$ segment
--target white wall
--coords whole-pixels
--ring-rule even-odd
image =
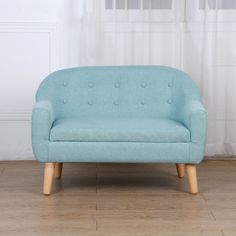
[[[39,84],[47,74],[63,66],[63,61],[60,60],[62,52],[59,47],[61,30],[60,29],[61,9],[63,2],[55,0],[23,0],[19,1],[15,0],[8,1],[0,0],[0,82],[1,80],[0,92],[0,160],[17,159],[32,159],[33,157],[31,146],[31,135],[30,122],[31,110],[34,103],[34,95]]]

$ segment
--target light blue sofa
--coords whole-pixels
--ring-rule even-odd
[[[61,70],[51,74],[42,82],[37,92],[35,106],[32,113],[32,144],[35,157],[41,162],[45,162],[44,195],[50,195],[53,177],[61,178],[62,163],[66,162],[127,163],[176,163],[179,177],[183,177],[185,165],[188,173],[190,188],[190,192],[194,194],[198,192],[196,172],[196,164],[200,163],[203,159],[206,140],[207,126],[207,113],[200,101],[200,94],[193,80],[183,72],[173,68],[160,66],[120,66],[116,67],[86,67]]]

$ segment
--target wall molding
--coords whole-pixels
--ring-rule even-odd
[[[31,110],[30,110],[26,112],[21,111],[17,112],[0,111],[0,122],[3,121],[30,121],[31,119]]]
[[[48,34],[49,38],[49,73],[50,73],[60,68],[60,56],[59,45],[60,45],[59,38],[60,40],[59,33],[60,33],[59,28],[59,24],[56,22],[4,22],[0,21],[0,34],[8,34],[12,33],[23,34]],[[0,110],[0,121],[31,121],[31,110],[21,110],[15,109],[13,110]]]

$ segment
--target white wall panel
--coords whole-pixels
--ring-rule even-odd
[[[0,86],[0,94],[5,98],[0,100],[0,108],[1,106],[0,114],[21,113],[28,112],[29,114],[34,102],[34,96],[37,88],[42,79],[50,72],[50,33],[20,32],[0,32],[0,73],[1,80],[3,80],[3,86]]]
[[[0,21],[4,21],[4,22],[8,21],[13,22],[19,21],[23,22],[30,21],[30,22],[35,21],[56,21],[60,18],[58,13],[60,10],[61,4],[64,2],[60,0],[49,0],[51,1],[43,0],[0,0]]]
[[[0,0],[0,89],[0,160],[29,159],[34,159],[31,146],[31,111],[34,103],[35,93],[40,82],[51,72],[60,68],[60,64],[66,64],[60,56],[62,52],[59,47],[63,45],[61,34],[62,30],[60,27],[63,16],[63,7],[64,1],[52,0],[48,1],[44,0],[14,0],[8,1]]]
[[[31,146],[31,129],[30,122],[21,120],[22,121],[18,121],[14,120],[16,121],[1,121],[0,124],[0,160],[17,160],[34,159]]]
[[[0,80],[1,84],[0,89],[0,144],[0,159],[18,159],[33,158],[33,154],[31,150],[31,140],[30,121],[31,111],[34,104],[35,94],[40,82],[51,72],[60,67],[59,66],[58,41],[59,35],[57,29],[57,24],[49,22],[45,23],[20,22],[16,23],[0,22]]]

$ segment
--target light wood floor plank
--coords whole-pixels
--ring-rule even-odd
[[[8,236],[49,235],[65,236],[69,235],[98,236],[152,236],[156,235],[169,236],[181,236],[185,235],[198,236],[236,236],[236,162],[228,161],[206,161],[198,166],[198,174],[200,195],[194,197],[188,193],[188,183],[186,178],[177,179],[175,165],[111,164],[64,164],[62,180],[54,180],[52,196],[44,198],[41,191],[43,180],[43,165],[35,161],[18,161],[14,162],[0,162],[0,235]]]

